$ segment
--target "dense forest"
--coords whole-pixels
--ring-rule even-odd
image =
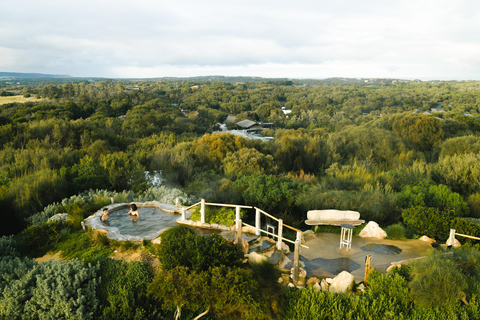
[[[172,268],[156,274],[143,264],[117,264],[97,256],[61,263],[35,265],[28,257],[39,256],[54,245],[73,245],[73,237],[81,237],[86,246],[95,247],[108,240],[78,231],[81,220],[108,203],[109,196],[122,197],[130,201],[160,192],[151,183],[152,174],[161,175],[163,186],[182,194],[184,201],[203,198],[210,202],[254,205],[303,230],[307,211],[313,209],[345,209],[359,211],[366,221],[373,220],[402,237],[429,236],[445,242],[452,227],[460,233],[480,236],[480,88],[480,82],[433,81],[429,82],[382,79],[344,79],[304,80],[207,77],[203,78],[146,80],[64,79],[0,80],[0,181],[2,270],[16,265],[27,271],[16,280],[25,285],[37,275],[80,273],[84,278],[79,283],[85,295],[74,299],[91,301],[71,319],[87,319],[98,316],[123,319],[170,318],[179,302],[174,296],[188,300],[188,293],[172,293],[172,282],[200,291],[195,279],[209,283],[212,290],[226,290],[229,281],[243,288],[246,294],[233,305],[184,303],[192,316],[210,308],[212,316],[218,318],[279,318],[282,313],[286,319],[308,318],[299,301],[338,299],[333,296],[320,297],[313,291],[288,290],[279,298],[274,280],[264,275],[276,273],[265,266],[249,273],[240,267],[231,248],[219,239],[199,240],[182,229],[171,235],[172,239],[185,238],[192,250],[203,240],[223,248],[226,258],[215,265],[196,269],[185,262],[174,263]],[[384,307],[393,318],[441,318],[439,309],[423,309],[422,299],[408,294],[408,283],[416,273],[415,267],[410,274],[376,275],[373,287],[386,301]],[[468,256],[461,275],[470,305],[461,309],[457,298],[448,307],[443,316],[455,313],[459,318],[472,317],[479,312],[475,298],[480,291],[470,279],[480,277],[480,271],[467,263],[480,256],[473,246],[445,265],[462,264],[462,257]],[[269,125],[261,133],[274,139],[266,142],[220,132],[220,125],[233,115],[236,121],[226,123],[227,129],[240,129],[235,123],[247,119]],[[120,285],[111,272],[133,275],[133,280],[124,280],[123,288],[143,288],[136,297],[111,293],[107,301],[86,295],[113,290]],[[339,298],[338,304],[365,306],[365,316],[374,309],[376,296],[371,292],[361,297]],[[46,222],[51,215],[65,212],[73,217],[69,226]],[[7,310],[17,310],[12,319],[22,319],[21,301],[17,306],[0,307],[0,315],[8,315]],[[151,249],[165,264],[166,249]],[[261,281],[271,281],[263,284],[265,299],[258,297],[257,287]],[[44,250],[34,244],[37,239],[50,239]],[[109,280],[100,285],[94,282],[99,273]],[[226,283],[212,281],[213,273],[221,274]],[[15,290],[0,278],[0,288]],[[26,101],[14,102],[8,99],[21,95]],[[397,288],[398,292],[388,292],[387,286]],[[115,314],[121,304],[124,314]],[[440,258],[433,255],[431,265]]]

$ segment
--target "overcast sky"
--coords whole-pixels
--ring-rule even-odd
[[[230,1],[208,0],[195,1],[179,0],[0,0],[0,72],[29,72],[106,77],[142,77],[226,75],[301,78],[355,77],[415,78],[426,79],[480,79],[480,0],[404,0],[400,1],[376,0],[318,0],[310,1],[256,0]]]

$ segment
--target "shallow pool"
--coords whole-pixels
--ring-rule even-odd
[[[110,213],[108,223],[109,227],[117,227],[122,235],[145,236],[163,231],[169,227],[176,225],[176,221],[179,217],[178,215],[170,214],[165,212],[159,208],[153,207],[139,207],[140,218],[134,220],[128,213],[130,208],[116,210]]]
[[[106,231],[108,238],[122,241],[129,240],[136,241],[145,239],[150,240],[155,238],[162,232],[170,227],[175,226],[178,219],[181,219],[181,215],[167,212],[161,209],[165,206],[167,211],[173,211],[177,207],[163,204],[161,208],[160,205],[143,205],[136,202],[140,216],[137,220],[128,215],[129,209],[129,204],[117,204],[108,206],[110,212],[108,221],[106,223],[101,221],[102,209],[84,221],[85,226]]]

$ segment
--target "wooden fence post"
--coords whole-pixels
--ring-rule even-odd
[[[259,209],[256,209],[255,224],[256,229],[255,234],[258,236],[260,236],[261,232],[260,233],[261,227],[261,217]]]
[[[202,198],[201,201],[201,206],[200,210],[201,216],[201,223],[205,223],[205,199]]]
[[[278,221],[278,234],[277,245],[277,249],[280,250],[282,249],[282,243],[283,225],[283,221],[284,220],[280,219]]]
[[[297,235],[295,243],[294,259],[293,266],[294,270],[293,275],[293,281],[296,282],[298,281],[299,275],[299,261],[300,247],[302,236],[302,232],[298,231],[297,230]]]
[[[371,271],[371,268],[372,258],[370,254],[368,254],[365,259],[365,272],[364,281],[364,285],[367,285],[367,283],[370,271]]]

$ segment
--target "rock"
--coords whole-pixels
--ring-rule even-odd
[[[249,244],[247,240],[242,238],[241,240],[242,242],[242,251],[245,255],[246,254],[249,252]]]
[[[366,287],[365,286],[362,282],[357,288],[358,291],[363,292],[364,292]]]
[[[343,271],[335,277],[332,282],[329,288],[329,291],[333,293],[345,293],[351,290],[353,286],[355,280],[353,275],[346,271]]]
[[[242,229],[242,233],[247,233],[256,234],[256,228],[248,226],[243,226]]]
[[[248,260],[250,264],[259,264],[268,261],[268,259],[266,256],[262,255],[259,254],[255,252],[252,252],[248,254]]]
[[[324,279],[327,283],[328,284],[330,285],[333,281],[333,278],[326,278]]]
[[[296,286],[292,283],[290,283],[286,286],[290,287],[294,287]]]
[[[379,227],[379,226],[376,222],[372,221],[370,221],[366,226],[359,234],[360,237],[367,238],[374,238],[383,239],[387,237],[387,235],[385,231]]]
[[[425,242],[427,242],[431,243],[436,242],[435,239],[427,237],[426,235],[423,236],[418,239]]]
[[[319,283],[314,283],[313,286],[314,289],[318,291],[322,291],[322,289]]]
[[[305,269],[299,268],[298,278],[300,282],[301,279],[303,279],[303,281],[304,281],[307,275],[307,273]],[[294,268],[291,268],[291,272],[290,277],[293,279]]]
[[[304,232],[303,233],[303,239],[306,241],[312,239],[313,239],[317,236],[315,236],[315,232],[312,230],[308,230]]]
[[[281,277],[279,277],[278,282],[279,284],[283,283],[283,278]]]
[[[161,237],[157,237],[157,238],[152,240],[151,243],[154,244],[160,244],[161,242]]]
[[[308,287],[308,285],[312,285],[320,283],[320,279],[319,279],[316,277],[310,277],[307,281],[306,283]]]
[[[329,283],[324,279],[322,279],[320,284],[321,290],[321,291],[326,292],[330,291],[329,290]]]
[[[455,238],[454,237],[454,241],[452,246],[455,248],[462,246],[461,245],[461,243]],[[448,239],[446,243],[448,247],[449,242],[448,244]]]

